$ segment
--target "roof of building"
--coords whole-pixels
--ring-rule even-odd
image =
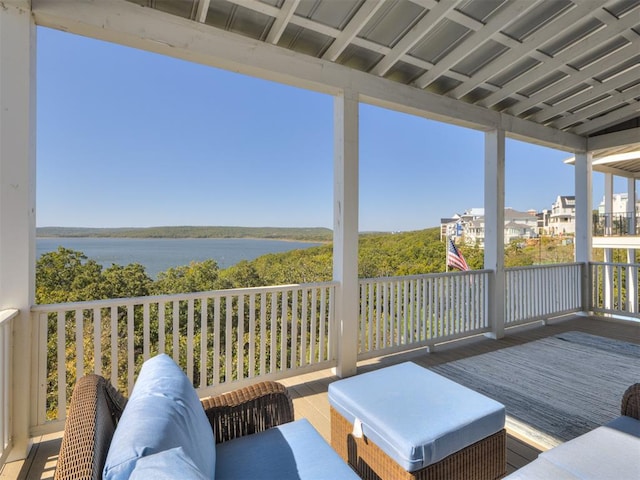
[[[575,208],[575,196],[559,196],[558,198],[561,208]]]

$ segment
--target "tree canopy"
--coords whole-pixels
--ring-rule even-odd
[[[43,254],[36,264],[36,302],[40,304],[178,293],[261,286],[329,281],[333,278],[333,245],[327,245],[262,256],[251,261],[242,261],[222,271],[213,259],[173,268],[159,274],[156,280],[150,278],[141,264],[115,265],[105,268],[82,253],[61,247],[56,251]],[[360,278],[372,278],[445,272],[446,243],[441,241],[438,227],[412,232],[361,235],[359,242],[359,258],[358,273]],[[556,240],[544,238],[525,241],[515,241],[505,247],[505,263],[506,267],[531,265],[535,263],[568,262],[573,259],[573,245],[563,245]],[[459,247],[471,269],[483,269],[483,249],[464,245]]]

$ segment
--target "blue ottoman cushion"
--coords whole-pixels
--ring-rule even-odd
[[[350,423],[361,424],[362,433],[408,472],[413,472],[435,463],[456,452],[502,430],[505,424],[505,410],[504,405],[411,362],[407,362],[335,382],[329,385],[328,395],[330,404]]]
[[[305,418],[264,431],[224,442],[216,446],[216,463],[215,480],[285,480],[289,479],[304,480],[360,480],[355,473],[325,441]]]

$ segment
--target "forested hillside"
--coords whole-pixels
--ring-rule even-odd
[[[214,290],[221,289],[326,281],[332,280],[332,243],[322,246],[276,254],[268,254],[251,261],[243,261],[226,269],[220,269],[214,259],[169,269],[159,274],[157,280],[151,280],[141,264],[114,265],[106,269],[82,253],[62,248],[44,255],[39,259],[36,269],[36,300],[38,304]],[[445,272],[445,243],[440,240],[438,227],[425,230],[393,234],[362,234],[359,243],[359,278],[369,278]],[[572,261],[573,245],[562,245],[558,240],[544,239],[525,242],[514,242],[506,248],[505,263],[507,267]],[[462,245],[461,249],[471,269],[481,269],[483,265],[483,250]]]

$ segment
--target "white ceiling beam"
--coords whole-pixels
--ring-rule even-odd
[[[592,164],[595,165],[619,164],[629,162],[635,162],[640,160],[640,151],[634,150],[629,152],[619,153],[612,153],[608,155],[604,155],[597,158],[594,157]]]
[[[290,23],[323,35],[334,38],[338,37],[341,32],[337,29],[330,26],[319,23],[304,17],[293,15],[289,20]],[[271,5],[262,2],[258,0],[227,0],[228,2],[242,7],[252,11],[257,12],[270,17],[277,18],[280,13],[280,9]]]
[[[593,170],[602,173],[610,173],[613,175],[622,177],[627,178],[640,178],[640,173],[634,173],[624,169],[615,167],[605,164],[597,164],[596,162],[592,162],[592,166]],[[575,165],[575,156],[574,156],[564,160],[564,163],[568,165]]]
[[[198,2],[195,20],[199,22],[200,23],[205,23],[208,11],[210,4],[210,0],[199,0]]]
[[[630,101],[637,97],[640,97],[640,84],[621,92],[613,93],[610,97],[594,104],[556,121],[552,122],[551,126],[562,130],[577,123],[588,119],[617,106]]]
[[[578,135],[588,135],[636,117],[640,114],[640,101],[633,101],[633,103],[629,103],[626,107],[621,108],[611,113],[590,121],[587,123],[579,126],[571,130]]]
[[[506,7],[495,16],[482,28],[469,36],[451,52],[442,59],[431,69],[413,82],[420,88],[425,88],[431,83],[459,62],[468,56],[473,54],[474,50],[478,48],[502,29],[506,27],[520,15],[536,7],[539,2],[518,2],[510,4]]]
[[[381,76],[388,72],[395,63],[399,60],[414,46],[435,27],[456,6],[456,2],[439,2],[436,6],[429,10],[427,14],[403,36],[393,48],[390,53],[386,56],[371,70],[371,74]]]
[[[598,8],[601,8],[602,2],[598,0],[583,0],[563,15],[530,35],[517,47],[510,49],[496,59],[483,67],[478,71],[466,82],[452,90],[447,94],[459,99],[490,78],[498,74],[516,62],[529,55],[543,44],[565,32],[567,24],[571,25],[578,22]]]
[[[12,6],[21,10],[31,11],[31,1],[29,0],[2,0],[4,1],[0,2],[0,7],[4,8],[6,6]]]
[[[111,0],[107,2],[91,2],[63,0],[33,0],[33,14],[37,24],[211,66],[333,95],[348,89],[355,89],[370,103],[436,120],[483,130],[502,128],[511,137],[564,150],[583,152],[586,148],[586,139],[581,137],[449,98],[434,94],[320,59],[305,55],[252,39],[122,0]]]
[[[631,172],[627,170],[622,169],[606,165],[596,165],[598,166],[593,166],[593,170],[602,173],[609,173],[615,176],[626,178],[640,178],[640,173]]]
[[[353,17],[334,41],[324,54],[322,58],[331,61],[335,61],[361,30],[375,14],[384,3],[382,0],[366,0]]]
[[[290,18],[290,23],[298,26],[334,39],[338,39],[343,32],[335,28],[315,22],[307,18],[294,15]],[[254,0],[228,0],[229,2],[260,13],[269,16],[276,17],[279,11],[276,7]],[[356,36],[352,38],[351,44],[371,51],[383,55],[388,55],[392,48],[390,48]],[[422,69],[427,70],[433,67],[432,63],[407,55],[402,58],[402,61]],[[469,77],[451,71],[451,78],[461,81],[465,80]]]
[[[285,30],[298,5],[299,5],[300,0],[285,0],[267,36],[266,40],[268,43],[277,44]]]
[[[449,19],[461,25],[474,31],[478,31],[485,26],[482,22],[472,18],[468,16],[457,10],[452,10],[448,16]]]
[[[608,134],[599,135],[594,137],[589,137],[587,143],[588,151],[595,151],[613,148],[623,145],[629,145],[640,144],[640,127],[633,128]]]
[[[280,10],[279,8],[269,4],[260,2],[259,0],[227,0],[228,2],[268,16],[275,18],[277,17]]]
[[[561,69],[572,77],[577,72],[572,68],[565,65],[594,49],[599,48],[614,35],[620,34],[632,28],[637,21],[633,21],[633,16],[627,15],[612,25],[599,30],[551,58],[536,66],[529,73],[535,75],[523,75],[513,80],[504,86],[495,94],[490,95],[482,101],[482,105],[491,107],[516,92],[523,90],[532,82],[532,77],[536,81],[557,70]],[[547,93],[547,88],[536,93],[528,100],[519,103],[509,111],[517,116],[537,104],[542,102],[541,96],[549,98],[562,91],[562,86],[553,85],[554,90],[548,90],[554,93]],[[595,71],[595,64],[584,68],[577,73],[585,78]],[[613,52],[611,61],[617,61],[619,57],[615,56],[617,52]],[[601,61],[606,61],[608,57],[597,60],[598,65]]]
[[[543,123],[559,114],[563,114],[568,111],[592,100],[604,94],[613,94],[615,89],[619,88],[631,83],[637,79],[640,71],[640,65],[637,65],[629,69],[622,74],[616,76],[602,83],[594,81],[594,85],[553,105],[552,107],[546,108],[535,114],[530,119],[538,123]]]
[[[568,66],[563,71],[568,75],[549,86],[533,94],[529,98],[518,103],[513,108],[509,109],[509,113],[519,115],[531,108],[545,102],[554,97],[571,88],[579,82],[585,82],[613,67],[631,58],[629,51],[640,46],[640,37],[637,37],[635,41],[625,46],[625,47],[579,71],[576,71]],[[494,100],[488,101],[489,97],[481,103],[485,106],[490,106],[494,104]],[[541,72],[539,79],[547,72]],[[532,81],[529,77],[528,82]]]
[[[434,8],[437,4],[437,0],[409,0],[410,2],[415,4],[427,10]]]

